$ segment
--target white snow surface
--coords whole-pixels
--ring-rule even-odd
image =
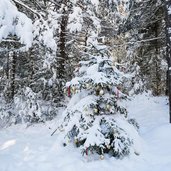
[[[40,124],[27,127],[24,125],[20,125],[12,126],[8,128],[4,128],[0,130],[0,171],[81,171],[116,171],[122,171],[171,171],[171,150],[170,146],[171,142],[171,124],[167,123],[169,121],[167,100],[166,97],[153,97],[146,94],[136,96],[132,101],[127,102],[128,111],[130,117],[136,118],[140,126],[139,132],[142,139],[141,153],[138,155],[132,154],[122,160],[105,156],[104,160],[97,159],[93,159],[88,156],[83,157],[79,150],[71,145],[63,147],[61,143],[61,135],[57,134],[53,136],[50,135],[60,122],[60,117],[54,120],[45,124]]]

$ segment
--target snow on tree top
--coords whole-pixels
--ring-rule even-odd
[[[93,56],[91,60],[89,61],[82,61],[80,62],[81,68],[80,66],[79,71],[76,77],[66,84],[66,87],[69,87],[70,85],[79,87],[83,84],[81,83],[90,83],[90,82],[95,85],[107,85],[105,84],[112,85],[119,84],[120,80],[118,78],[118,71],[112,64],[111,60],[107,57]]]
[[[69,14],[69,18],[68,23],[69,21],[68,28],[71,32],[74,32],[81,31],[82,27],[82,21],[83,23],[82,14],[82,9],[79,7],[74,7],[73,9],[73,13],[71,14]]]

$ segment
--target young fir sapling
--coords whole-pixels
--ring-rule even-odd
[[[79,68],[76,69],[75,76],[71,81],[67,83],[65,88],[65,92],[71,99],[66,110],[65,110],[63,114],[64,118],[63,122],[59,128],[60,131],[64,131],[65,138],[64,136],[65,141],[64,146],[68,144],[69,142],[73,142],[77,147],[81,147],[83,154],[89,155],[94,153],[99,154],[102,160],[105,152],[117,158],[121,158],[129,154],[134,141],[127,131],[127,127],[131,127],[136,132],[131,123],[132,122],[128,122],[127,115],[127,111],[124,106],[124,102],[128,97],[121,91],[122,85],[122,81],[123,73],[118,70],[113,64],[110,58],[104,50],[94,48],[92,53],[85,52],[83,55],[82,60],[79,64]]]

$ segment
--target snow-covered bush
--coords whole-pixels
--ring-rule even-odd
[[[45,120],[49,120],[53,118],[56,114],[55,107],[47,102],[46,103],[42,100],[41,95],[32,91],[32,89],[28,87],[25,87],[27,88],[23,88],[18,94],[16,94],[14,99],[15,113],[16,118],[18,118],[16,122],[31,123],[44,122]]]
[[[100,47],[97,49],[92,46],[91,52],[83,54],[82,60],[79,64],[79,68],[76,69],[76,77],[66,84],[65,91],[71,99],[69,104],[67,108],[63,114],[64,118],[63,122],[59,128],[60,131],[64,131],[64,138],[65,140],[64,145],[66,145],[70,142],[74,142],[76,146],[82,148],[84,154],[88,155],[94,153],[100,154],[103,159],[103,153],[108,153],[113,156],[117,158],[121,158],[129,154],[131,150],[134,145],[134,139],[129,130],[131,130],[133,134],[137,134],[136,129],[128,122],[127,117],[127,111],[124,106],[124,102],[128,97],[122,93],[122,74],[117,68],[112,65],[112,61]]]
[[[127,120],[129,121],[128,122],[134,126],[137,131],[139,130],[139,125],[135,119],[131,118]]]
[[[126,71],[125,72],[125,77],[123,83],[124,81],[124,86],[125,88],[127,93],[131,96],[133,95],[142,93],[146,91],[146,83],[144,79],[143,78],[142,74],[140,72],[140,67],[136,64],[138,63],[134,63],[133,65],[129,64],[127,67]]]
[[[12,112],[12,108],[13,109],[11,105],[12,104],[5,103],[5,99],[4,101],[0,96],[1,100],[0,113],[0,128],[11,125],[11,124],[15,122],[13,119],[14,117],[12,116],[14,116]]]
[[[16,111],[17,111],[19,116],[23,119],[23,122],[37,122],[41,120],[41,115],[42,117],[41,111],[41,107],[38,100],[37,94],[32,91],[29,87],[25,87],[27,88],[21,90],[15,97],[14,99],[14,103],[16,107]]]

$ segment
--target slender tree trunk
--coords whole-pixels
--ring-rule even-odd
[[[64,15],[62,18],[61,27],[60,40],[59,45],[60,51],[60,55],[58,59],[59,73],[59,75],[58,73],[60,79],[63,79],[65,76],[65,61],[67,60],[66,47],[65,49],[66,45],[66,33],[67,21],[67,17]]]
[[[9,52],[7,56],[6,71],[6,76],[8,80],[9,78]]]
[[[158,41],[156,38],[155,43],[155,75],[156,79],[155,77],[156,83],[155,94],[158,95],[160,94],[160,87],[161,79],[160,70],[159,66],[160,68],[159,61],[159,48]],[[155,25],[155,37],[158,37],[158,32],[159,26],[157,22]]]
[[[166,30],[165,28],[166,34],[166,56],[168,63],[168,85],[169,101],[169,108],[170,120],[170,124],[171,122],[171,39],[170,41],[171,37],[171,34],[169,30],[171,29],[171,14],[169,14],[169,7],[171,10],[171,0],[165,0],[165,16],[166,28],[165,26]]]
[[[13,100],[15,93],[15,81],[16,69],[17,57],[17,53],[15,52],[13,52],[12,57],[12,62],[11,77],[11,97]]]
[[[61,22],[61,31],[59,37],[59,46],[58,44],[59,50],[59,54],[57,54],[57,66],[58,64],[57,72],[58,82],[59,80],[58,85],[58,95],[61,97],[63,97],[63,90],[62,92],[64,84],[64,83],[66,80],[67,79],[66,76],[67,71],[65,67],[66,62],[68,59],[68,57],[66,51],[66,34],[68,19],[68,15],[67,17],[64,9],[63,14]]]
[[[30,48],[28,54],[27,52],[28,56],[29,60],[30,58],[30,70],[31,68],[30,72],[29,79],[29,84],[31,84],[33,80],[34,72],[34,52],[33,48]]]

